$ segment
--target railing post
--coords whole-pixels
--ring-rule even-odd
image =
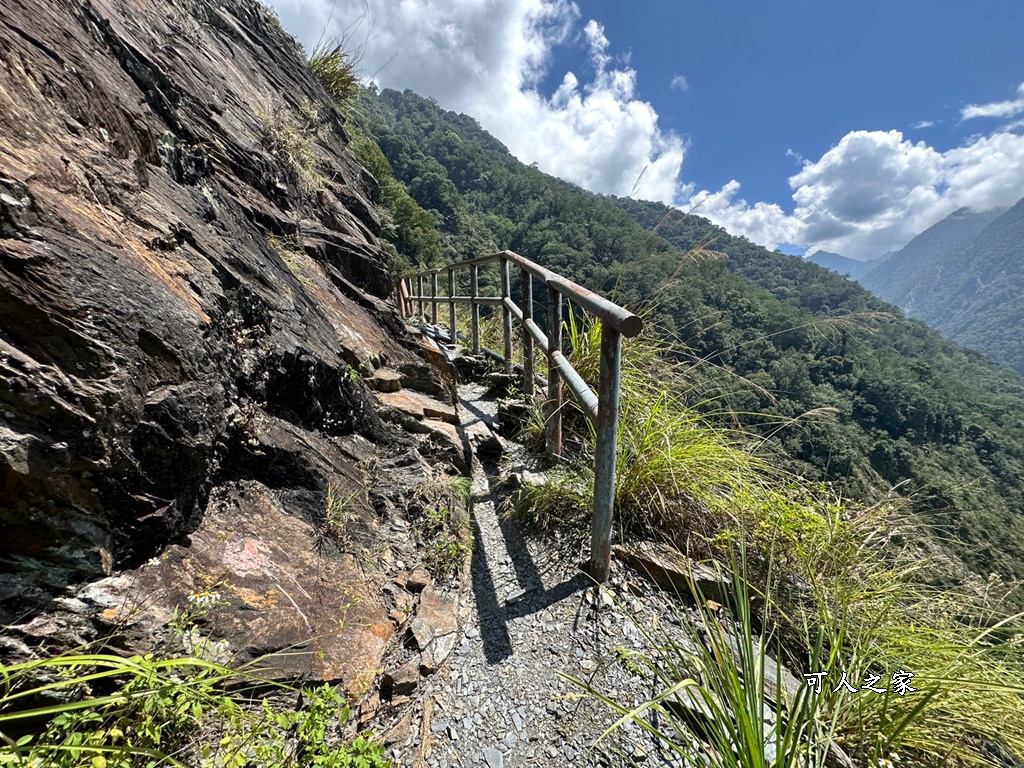
[[[423,277],[421,273],[416,276],[417,280],[418,315],[418,319],[421,323],[424,318],[424,303],[423,298],[424,294],[423,287]]]
[[[470,265],[471,279],[470,293],[471,299],[472,337],[473,354],[480,354],[481,349],[480,342],[480,306],[476,301],[479,291],[479,267],[475,264]]]
[[[548,335],[549,342],[548,357],[548,396],[546,430],[546,447],[548,452],[556,456],[562,456],[562,380],[555,363],[554,353],[562,351],[562,295],[554,288],[548,285],[549,324]]]
[[[600,584],[608,580],[610,567],[610,545],[616,481],[617,445],[621,354],[621,333],[606,323],[602,323],[600,353],[600,375],[598,397],[598,406],[591,550],[591,576]]]
[[[454,270],[450,268],[447,270],[448,278],[449,314],[450,326],[450,343],[455,346],[458,342],[456,322],[456,303],[452,299],[455,295],[455,285]]]
[[[411,278],[402,278],[402,297],[404,309],[404,317],[409,318],[413,312],[413,305],[411,297],[412,289]]]
[[[524,376],[523,387],[524,394],[528,397],[534,395],[534,369],[533,365],[534,341],[532,335],[528,332],[524,332],[523,357]],[[521,308],[523,313],[524,323],[533,319],[533,292],[532,277],[525,269],[521,269],[520,281],[521,291]]]
[[[502,303],[504,353],[504,372],[510,375],[513,371],[512,320],[512,315],[509,309]],[[504,257],[500,259],[501,274],[501,294],[503,299],[510,298],[510,280],[509,263]]]
[[[432,309],[431,320],[432,324],[437,325],[437,307],[438,283],[437,274],[435,271],[431,276],[431,289],[432,293],[431,304]]]

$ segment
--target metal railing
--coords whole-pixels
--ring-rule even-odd
[[[425,318],[425,304],[431,307],[430,320],[437,324],[438,305],[448,304],[450,341],[458,339],[456,305],[471,305],[471,344],[474,353],[480,354],[480,306],[493,306],[501,309],[504,348],[502,358],[506,373],[513,373],[512,319],[523,325],[523,393],[528,397],[534,396],[534,343],[546,354],[548,366],[545,435],[546,450],[557,456],[563,455],[562,432],[563,381],[596,429],[596,436],[590,572],[601,584],[608,579],[610,564],[610,542],[615,488],[622,336],[633,337],[642,332],[642,318],[512,251],[505,251],[430,270],[422,271],[400,279],[395,293],[402,316]],[[563,296],[601,321],[600,374],[596,395],[563,354]],[[499,296],[480,296],[479,267],[498,261],[501,280]],[[533,278],[541,280],[547,287],[548,335],[534,321]],[[521,302],[518,306],[510,296],[510,265],[519,269]],[[456,295],[456,271],[469,269],[469,295]],[[438,295],[438,275],[447,272],[447,294]],[[426,295],[424,281],[429,280],[430,295]]]

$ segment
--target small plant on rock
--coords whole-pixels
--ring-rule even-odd
[[[425,558],[426,565],[432,574],[438,579],[454,577],[461,569],[469,554],[469,546],[461,536],[450,534],[444,534],[435,541]]]
[[[314,141],[320,130],[319,119],[310,119],[310,112],[305,109],[306,119],[298,119],[288,108],[278,104],[269,113],[257,112],[264,128],[264,145],[277,160],[285,171],[286,180],[292,182],[302,194],[313,195],[324,188],[324,180],[319,170],[319,161],[314,146]]]
[[[424,558],[426,566],[436,578],[450,578],[459,573],[471,550],[471,536],[465,511],[470,503],[471,482],[469,478],[442,475],[418,487],[418,492],[431,504],[426,509],[421,525],[421,534],[424,540],[429,543]]]
[[[303,263],[305,256],[303,252],[301,243],[297,237],[281,238],[270,236],[267,241],[271,248],[279,257],[291,273],[307,291],[313,288],[312,280],[306,272]]]
[[[352,544],[353,525],[358,517],[358,508],[357,504],[360,494],[358,490],[345,494],[333,483],[328,485],[324,502],[323,518],[314,526],[314,550],[323,555],[328,541],[333,541],[338,547],[345,549]]]

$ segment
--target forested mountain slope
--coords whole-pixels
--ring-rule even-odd
[[[367,97],[362,110],[364,127],[379,143],[395,175],[438,221],[445,260],[463,257],[507,247],[640,310],[695,364],[695,402],[714,394],[713,409],[728,409],[732,417],[770,437],[769,444],[786,452],[792,468],[807,476],[836,482],[850,495],[874,497],[899,484],[940,533],[951,538],[951,547],[978,572],[1024,576],[1024,521],[1018,516],[1024,497],[1024,378],[945,339],[921,323],[908,319],[854,282],[809,262],[765,250],[696,216],[686,216],[661,204],[597,196],[522,164],[471,118],[451,113],[411,92],[386,91]]]
[[[1004,211],[1000,209],[983,212],[977,212],[961,208],[918,235],[905,246],[859,279],[863,285],[884,299],[912,314],[923,287],[934,283],[940,263],[944,257],[957,252],[981,232]]]
[[[862,282],[879,295],[898,304],[909,313],[961,343],[984,351],[997,360],[1024,372],[1024,303],[1020,300],[1024,294],[1024,203],[1023,199],[1007,211],[994,211],[983,214],[963,214],[953,223],[959,226],[959,233],[971,232],[972,237],[950,240],[928,247],[959,212],[919,236],[887,264],[868,274]]]

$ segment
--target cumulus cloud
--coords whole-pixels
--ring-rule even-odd
[[[1011,205],[1024,196],[1024,137],[1008,132],[973,138],[961,146],[941,153],[923,142],[908,141],[900,131],[856,131],[850,133],[815,162],[804,160],[802,168],[789,179],[795,205],[792,214],[777,206],[763,203],[749,204],[739,196],[740,183],[732,180],[716,193],[700,191],[684,204],[699,204],[698,212],[733,232],[772,248],[785,243],[805,245],[857,258],[873,258],[904,244],[915,235],[960,207],[982,210]]]
[[[602,24],[590,19],[580,28],[580,9],[570,0],[393,0],[372,5],[338,4],[330,16],[331,0],[272,0],[285,26],[310,47],[327,23],[336,34],[347,30],[354,43],[363,45],[362,70],[371,74],[383,66],[373,79],[383,87],[407,88],[436,99],[444,108],[471,114],[524,162],[537,162],[541,169],[595,191],[672,202],[677,198],[685,146],[682,137],[660,129],[655,107],[637,97],[637,75],[624,58],[614,56]],[[561,45],[582,45],[588,56],[587,72],[562,72],[561,85],[548,97],[538,87],[548,73],[554,47]]]
[[[984,104],[972,104],[965,107],[961,110],[961,119],[965,120],[977,118],[1010,118],[1024,112],[1024,82],[1017,89],[1018,98],[1014,100],[1001,101]]]
[[[717,192],[702,191],[693,195],[685,204],[686,208],[724,226],[732,233],[745,236],[755,242],[773,248],[784,243],[798,243],[801,232],[799,221],[786,214],[780,206],[770,203],[758,202],[752,205],[738,196],[741,184],[733,179]]]
[[[326,0],[271,0],[286,27],[311,49],[324,31],[348,35],[350,47],[363,47],[361,69],[383,87],[409,88],[438,100],[443,107],[471,114],[524,162],[536,162],[544,170],[594,191],[633,196],[691,207],[730,230],[771,248],[790,243],[866,259],[889,251],[959,207],[987,208],[1012,205],[1024,192],[1024,120],[1011,121],[1024,113],[1024,83],[1017,90],[1017,99],[963,107],[962,120],[996,116],[1010,123],[991,135],[972,136],[958,147],[942,152],[895,131],[853,131],[815,161],[789,150],[800,167],[788,180],[793,192],[788,211],[778,204],[745,200],[738,180],[732,180],[717,191],[697,190],[679,180],[686,146],[681,136],[660,129],[657,110],[637,95],[637,73],[614,47],[599,20],[585,20],[573,0],[380,0],[375,4]],[[585,65],[576,71],[551,72],[553,54],[558,46],[577,46],[585,55]],[[685,91],[686,79],[678,74],[670,83],[675,90]],[[541,83],[559,82],[553,92],[543,93]],[[914,129],[930,127],[932,121],[921,121]]]
[[[681,92],[685,92],[689,90],[689,86],[688,82],[684,76],[680,74],[676,74],[672,79],[670,83],[670,88]]]

